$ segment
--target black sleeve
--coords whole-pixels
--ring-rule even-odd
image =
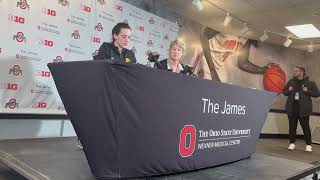
[[[108,52],[108,48],[106,46],[104,42],[100,47],[97,55],[92,58],[95,60],[100,60],[107,59],[107,56],[106,56]]]
[[[286,85],[284,89],[283,88],[283,93],[286,97],[287,96],[294,91],[289,91],[289,87],[292,86],[292,81],[290,80]]]
[[[319,90],[317,86],[314,82],[310,82],[310,88],[309,86],[307,92],[303,92],[307,95],[313,97],[319,97],[320,95],[320,94]]]

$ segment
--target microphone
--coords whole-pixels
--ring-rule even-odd
[[[197,75],[193,73],[193,68],[187,65],[185,65],[184,70],[182,72],[183,74],[190,75],[197,77]]]
[[[156,52],[151,52],[151,50],[148,54],[148,59],[150,62],[154,62],[155,64],[158,68],[159,69],[165,69],[158,60],[160,56],[160,54]]]

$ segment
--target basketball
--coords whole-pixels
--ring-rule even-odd
[[[271,65],[267,70],[264,75],[263,80],[263,82],[265,90],[270,91],[275,93],[280,94],[284,88],[286,83],[286,78],[285,73],[281,68],[279,65]]]

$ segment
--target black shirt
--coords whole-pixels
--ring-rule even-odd
[[[92,58],[95,60],[105,60],[103,59],[116,60],[121,62],[130,63],[136,63],[136,60],[134,52],[128,49],[124,48],[120,52],[118,48],[112,43],[110,43],[104,42],[100,47],[97,55]]]

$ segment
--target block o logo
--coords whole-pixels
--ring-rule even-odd
[[[195,150],[196,144],[196,130],[194,126],[192,125],[185,125],[183,129],[181,130],[180,134],[179,151],[180,155],[183,157],[188,157],[192,155]],[[189,142],[186,141],[189,140]],[[189,139],[188,137],[189,135]]]
[[[19,7],[23,10],[27,9],[28,11],[29,9],[29,5],[27,1],[28,0],[20,0],[19,2],[18,0],[16,7]]]

